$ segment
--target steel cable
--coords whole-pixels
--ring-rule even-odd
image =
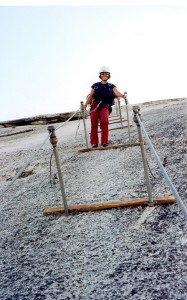
[[[136,115],[136,116],[143,132],[147,140],[149,147],[153,154],[156,161],[165,180],[168,184],[174,196],[175,196],[180,209],[184,217],[187,219],[187,209],[184,204],[178,193],[176,189],[172,183],[166,171],[163,166],[161,161],[156,152],[150,140],[148,135],[140,118],[137,112]]]
[[[23,166],[20,170],[14,177],[12,180],[5,188],[1,193],[0,196],[3,196],[5,193],[6,192],[8,191],[15,181],[21,174],[31,162],[34,158],[34,157],[36,154],[35,152],[31,157]],[[40,146],[37,150],[37,152],[39,151],[49,138],[50,135],[48,133],[48,135]]]
[[[78,116],[78,123],[76,132],[75,137],[76,139],[77,137],[77,136],[80,126],[81,116],[81,112],[79,109]]]
[[[80,110],[80,107],[76,112],[71,115],[64,123],[60,125],[56,128],[54,129],[57,130],[59,129],[72,119]]]
[[[0,197],[2,197],[11,187],[17,178],[19,178],[19,177],[22,173],[28,166],[34,158],[37,152],[41,149],[48,140],[49,139],[51,134],[48,134],[46,138],[45,138],[43,142],[39,147],[36,152],[36,153],[34,153],[28,161],[22,166],[20,170],[14,177],[10,183],[4,188],[0,194]],[[63,124],[56,128],[56,130],[60,129],[63,126],[75,116],[75,115],[79,110],[79,109],[68,118],[68,120],[66,120]]]

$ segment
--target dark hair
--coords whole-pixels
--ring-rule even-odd
[[[108,75],[109,73],[108,78],[109,80],[111,77],[109,72]],[[101,80],[101,74],[100,72],[99,77]]]

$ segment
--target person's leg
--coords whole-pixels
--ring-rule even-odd
[[[91,145],[98,145],[98,124],[99,114],[98,110],[94,108],[90,111],[91,127],[90,141]]]
[[[108,125],[109,111],[107,107],[103,107],[102,109],[101,107],[100,114],[101,132],[101,144],[104,145],[104,144],[107,145],[108,143]]]

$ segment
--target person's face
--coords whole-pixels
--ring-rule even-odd
[[[103,81],[107,81],[109,77],[109,73],[107,72],[101,72],[100,74],[101,76],[101,78]]]

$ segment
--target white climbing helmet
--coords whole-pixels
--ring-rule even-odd
[[[110,71],[109,67],[105,66],[103,66],[102,68],[101,66],[99,73],[105,72],[110,73]]]

